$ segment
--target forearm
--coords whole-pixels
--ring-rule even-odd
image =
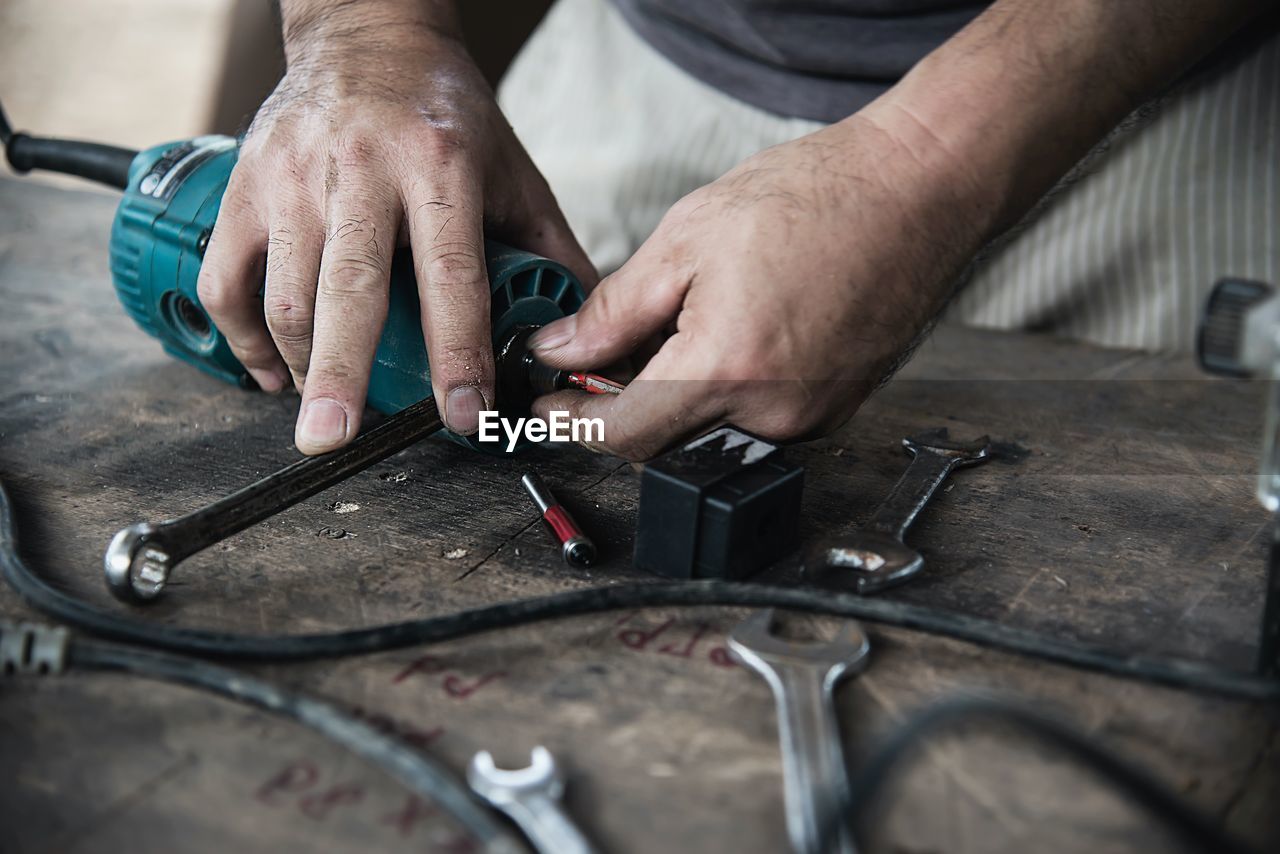
[[[316,0],[281,0],[281,15],[286,57],[289,64],[336,44],[369,51],[441,37],[461,40],[461,30],[456,0]]]
[[[893,136],[920,161],[955,177],[957,189],[984,240],[1013,224],[1126,115],[1162,90],[1171,81],[1269,3],[1258,0],[1123,0],[1001,0],[924,60],[893,89],[862,112]]]

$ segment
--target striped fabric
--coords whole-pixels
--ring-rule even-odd
[[[1273,37],[1237,60],[1189,83],[1127,122],[1016,230],[986,255],[949,309],[952,319],[987,327],[1038,329],[1106,345],[1184,351],[1193,346],[1197,312],[1212,283],[1224,274],[1280,282],[1280,38]],[[673,66],[634,34],[605,0],[559,0],[510,69],[499,94],[504,111],[552,187],[574,231],[602,273],[618,268],[651,232],[672,203],[757,151],[816,130],[820,124],[768,114],[712,89]]]

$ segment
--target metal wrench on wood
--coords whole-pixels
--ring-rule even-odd
[[[440,430],[443,425],[433,398],[427,398],[405,409],[355,439],[345,447],[323,455],[304,458],[220,500],[185,516],[155,523],[141,522],[122,529],[113,537],[103,560],[108,589],[120,600],[135,603],[152,600],[161,593],[174,566],[182,560],[333,485]]]
[[[481,751],[472,758],[467,770],[467,782],[477,794],[509,817],[517,824],[540,854],[592,854],[595,850],[565,811],[561,802],[564,790],[564,782],[552,755],[545,747],[539,746],[532,751],[530,766],[520,769],[497,769],[489,752]]]
[[[851,584],[859,594],[869,594],[906,581],[921,571],[925,562],[919,552],[905,544],[904,538],[908,529],[954,468],[981,463],[989,458],[991,447],[987,436],[971,442],[961,442],[950,440],[944,428],[903,439],[902,444],[913,459],[873,516],[856,532],[821,543],[805,562],[804,575],[811,579],[840,585]]]
[[[122,529],[113,538],[103,559],[108,589],[118,598],[129,603],[144,603],[159,597],[174,567],[184,559],[298,503],[439,431],[443,425],[434,399],[429,397],[400,411],[336,451],[298,461],[230,495],[187,515],[159,522],[141,522]],[[502,405],[516,412],[526,408],[535,396],[584,383],[593,376],[552,369],[534,360],[526,344],[536,326],[524,326],[516,330],[496,351],[497,396]]]
[[[749,616],[730,633],[729,647],[738,658],[767,681],[775,696],[782,752],[787,829],[796,854],[816,854],[829,851],[851,854],[855,851],[854,841],[839,813],[848,796],[848,780],[834,703],[834,688],[841,679],[865,669],[870,643],[857,621],[844,620],[836,637],[828,642],[802,643],[785,640],[772,634],[773,609],[766,609]],[[834,829],[835,837],[823,841],[821,834]]]

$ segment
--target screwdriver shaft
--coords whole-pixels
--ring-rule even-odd
[[[596,549],[594,543],[585,534],[570,513],[555,497],[537,473],[530,472],[523,476],[522,483],[537,507],[544,522],[561,547],[562,558],[568,565],[581,567],[590,566],[596,558]]]

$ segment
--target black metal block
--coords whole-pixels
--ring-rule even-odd
[[[782,448],[734,427],[725,425],[647,464],[642,477],[634,563],[637,568],[665,576],[680,578],[744,578],[782,558],[797,546],[804,469],[784,460]]]

